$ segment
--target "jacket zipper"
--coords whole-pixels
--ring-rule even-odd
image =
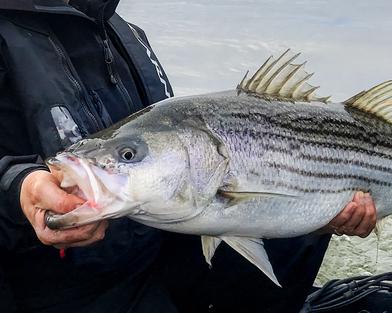
[[[105,25],[106,23],[104,16],[105,10],[108,3],[106,3],[101,11],[100,18],[96,20],[100,35],[99,38],[102,42],[104,50],[105,61],[109,74],[110,80],[119,90],[124,102],[127,104],[130,113],[134,112],[132,109],[133,105],[132,100],[121,79],[117,71],[113,68],[114,60],[113,54],[110,47],[109,37],[108,36]]]
[[[135,68],[135,64],[134,64],[121,41],[117,38],[121,38],[120,37],[115,28],[112,28],[117,49],[119,49],[120,54],[122,55],[128,65],[130,71],[140,96],[141,102],[142,100],[143,107],[150,105],[148,95],[143,83],[138,73]]]
[[[107,66],[108,71],[111,83],[115,85],[118,89],[119,90],[124,102],[126,103],[131,114],[134,110],[133,111],[133,104],[131,98],[122,81],[121,78],[116,70],[115,66],[116,66],[112,51],[111,50],[108,38],[102,39],[99,35],[97,39],[98,40],[102,43],[104,50],[105,62]]]
[[[51,42],[60,58],[65,72],[68,78],[76,90],[81,104],[81,106],[86,115],[92,120],[95,128],[95,132],[96,131],[102,130],[95,116],[94,115],[87,106],[87,105],[83,99],[83,89],[81,85],[77,79],[76,79],[72,73],[72,71],[69,62],[70,62],[61,47],[55,42],[53,38],[49,36],[49,41]]]

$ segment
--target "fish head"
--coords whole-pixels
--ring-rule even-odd
[[[172,131],[144,131],[142,132],[117,132],[113,136],[85,139],[73,145],[66,150],[47,160],[49,166],[52,172],[57,172],[61,182],[61,187],[73,189],[75,193],[86,199],[88,204],[62,216],[63,222],[57,221],[56,225],[62,228],[78,226],[108,218],[115,218],[127,215],[135,220],[150,222],[158,222],[162,220],[180,220],[192,214],[195,193],[190,183],[189,157],[186,148],[176,132]]]

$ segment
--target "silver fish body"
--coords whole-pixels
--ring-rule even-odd
[[[244,79],[236,90],[198,96],[168,99],[142,110],[110,128],[78,143],[48,161],[48,165],[64,172],[62,187],[77,186],[87,200],[86,204],[62,216],[48,216],[47,225],[57,228],[77,226],[103,219],[125,216],[150,226],[174,232],[202,235],[203,252],[209,263],[220,242],[224,241],[258,267],[270,278],[279,285],[263,247],[262,238],[285,238],[310,233],[319,229],[331,221],[352,198],[356,191],[370,192],[375,202],[379,219],[392,213],[392,201],[390,195],[392,178],[392,81],[383,83],[342,103],[326,103],[328,98],[317,98],[314,94],[315,87],[304,83],[311,75],[301,71],[302,66],[289,63],[298,56],[290,57],[286,52],[276,60],[269,59],[251,79]]]
[[[121,132],[140,127],[147,128],[163,124],[175,130],[185,143],[190,128],[195,128],[195,132],[205,132],[215,140],[215,150],[225,150],[228,163],[218,190],[262,194],[233,205],[226,198],[218,196],[199,214],[190,220],[162,225],[146,220],[145,223],[168,230],[189,233],[212,235],[234,235],[265,238],[290,237],[308,233],[318,229],[327,224],[352,198],[356,191],[370,191],[375,200],[379,218],[392,213],[392,200],[389,194],[392,184],[392,126],[376,118],[340,104],[290,103],[272,102],[232,91],[198,97],[167,100],[120,128]],[[189,148],[189,158],[197,160],[198,154],[206,152]],[[195,163],[194,168],[205,168],[204,164]]]

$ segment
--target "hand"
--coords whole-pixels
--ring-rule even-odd
[[[46,171],[40,170],[31,173],[25,178],[21,186],[20,201],[22,209],[27,218],[33,227],[39,240],[46,245],[52,245],[59,249],[61,248],[85,246],[93,243],[104,238],[105,232],[108,225],[107,221],[102,221],[88,225],[60,231],[54,231],[48,228],[45,224],[45,216],[46,210],[50,210],[60,214],[68,213],[86,201],[61,189],[59,181],[54,175]]]
[[[368,236],[375,227],[377,218],[375,205],[369,193],[357,192],[354,197],[352,202],[348,203],[344,209],[325,227],[326,231],[337,235],[341,235],[345,234],[351,236],[358,236],[364,238]]]

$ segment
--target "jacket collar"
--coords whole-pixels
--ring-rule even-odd
[[[22,11],[42,13],[59,14],[74,15],[92,19],[97,19],[103,16],[105,20],[109,19],[113,15],[118,4],[119,0],[71,0],[69,4],[66,3],[62,0],[4,0],[0,2],[0,10]]]

